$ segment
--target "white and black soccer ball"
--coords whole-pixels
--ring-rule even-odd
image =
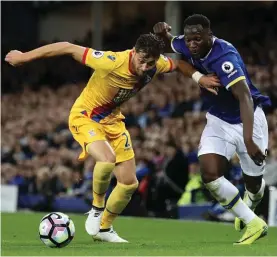
[[[54,212],[46,215],[41,219],[39,227],[39,235],[42,242],[49,247],[53,248],[57,247],[59,248],[64,247],[69,244],[72,240],[74,236],[75,232],[75,227],[73,221],[65,214],[58,212]]]

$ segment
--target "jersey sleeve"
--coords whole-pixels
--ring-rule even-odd
[[[172,38],[171,42],[171,46],[172,50],[176,53],[182,54],[182,46],[184,43],[184,37],[182,34],[181,36],[177,36]]]
[[[90,67],[95,70],[99,69],[106,70],[110,71],[114,69],[116,65],[116,59],[117,61],[116,54],[116,53],[109,51],[100,51],[89,48],[86,48],[82,60],[83,64],[84,64]]]
[[[164,73],[171,72],[173,69],[173,63],[172,59],[163,55],[160,55],[160,57],[157,62],[157,73]]]
[[[242,80],[246,79],[245,75],[240,64],[239,63],[237,56],[233,53],[227,53],[227,54],[221,57],[212,64],[212,69],[220,80],[221,83],[227,90],[236,83],[241,80]]]

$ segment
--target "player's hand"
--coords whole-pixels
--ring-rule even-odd
[[[263,153],[257,145],[253,140],[250,140],[246,142],[245,143],[247,150],[248,154],[254,162],[257,165],[261,167],[266,158],[266,153]]]
[[[203,75],[199,80],[199,86],[206,89],[207,90],[216,95],[218,95],[218,87],[220,87],[221,86],[220,81],[217,77],[218,76],[212,75]]]
[[[166,33],[171,31],[171,26],[164,22],[159,22],[155,24],[153,28],[154,33],[159,35],[160,34],[166,34]]]
[[[17,66],[23,64],[25,61],[23,57],[24,54],[20,51],[16,50],[13,50],[11,51],[6,55],[5,60],[7,62],[13,66]]]

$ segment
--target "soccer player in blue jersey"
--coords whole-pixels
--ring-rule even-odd
[[[268,130],[267,121],[262,107],[270,104],[269,98],[261,94],[251,81],[242,58],[234,46],[228,42],[214,36],[210,27],[210,22],[208,18],[199,14],[194,14],[186,19],[184,23],[184,35],[174,37],[170,33],[171,27],[164,22],[157,23],[154,27],[154,32],[164,38],[173,51],[180,54],[200,72],[207,74],[215,73],[223,86],[218,91],[218,96],[201,89],[204,101],[208,103],[209,107],[207,114],[207,124],[202,134],[198,153],[203,181],[213,196],[227,209],[231,210],[235,215],[235,229],[240,231],[246,226],[246,231],[236,244],[250,244],[267,234],[268,226],[262,219],[255,215],[254,210],[264,195],[265,182],[263,178],[265,167],[265,161],[268,144]],[[229,160],[237,152],[243,172],[246,190],[243,202],[240,197],[238,189],[224,177],[224,173],[227,169]]]

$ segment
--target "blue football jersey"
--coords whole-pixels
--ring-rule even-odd
[[[177,53],[182,54],[186,59],[190,63],[199,71],[204,74],[216,74],[220,81],[223,87],[219,88],[217,96],[204,89],[200,88],[204,101],[208,104],[209,108],[208,112],[217,117],[229,123],[234,124],[241,123],[239,101],[235,98],[230,90],[230,87],[239,81],[245,79],[250,90],[254,104],[255,109],[258,105],[262,106],[271,105],[269,97],[262,95],[259,91],[252,83],[243,61],[240,55],[234,46],[230,43],[224,40],[213,37],[213,45],[210,51],[205,58],[199,60],[193,59],[185,43],[183,35],[172,38],[171,45],[172,49]]]

